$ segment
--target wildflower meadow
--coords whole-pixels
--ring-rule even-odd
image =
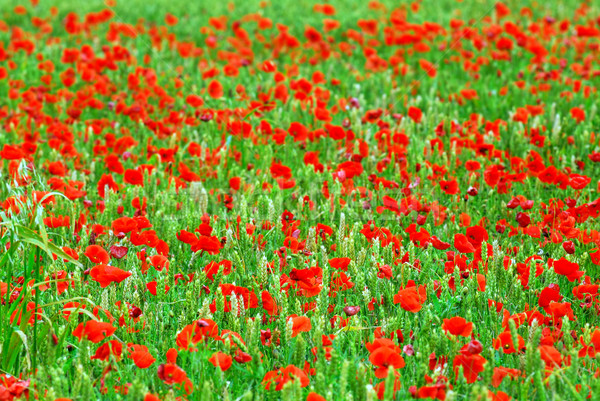
[[[600,400],[600,117],[598,113],[600,78],[600,2],[572,0],[338,0],[325,3],[306,0],[1,0],[0,5],[0,400],[88,401],[263,400],[333,401],[338,400]]]

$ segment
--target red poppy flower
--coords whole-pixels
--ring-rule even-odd
[[[201,319],[184,327],[179,333],[176,338],[176,343],[180,350],[182,349],[193,350],[193,345],[195,345],[202,341],[204,341],[208,338],[219,339],[219,329],[217,324],[212,319]]]
[[[191,94],[186,97],[186,103],[192,107],[194,108],[198,108],[202,106],[203,106],[204,102],[202,98],[200,96],[193,94]]]
[[[497,338],[493,340],[493,345],[496,350],[502,349],[505,354],[510,354],[515,353],[521,351],[525,347],[525,343],[522,337],[519,334],[517,340],[518,341],[517,348],[515,348],[515,344],[513,342],[512,336],[510,331],[505,331],[500,333]]]
[[[80,341],[85,338],[94,343],[97,343],[103,340],[104,338],[109,337],[117,330],[109,323],[102,322],[91,320],[85,323],[80,323],[75,329],[72,334],[76,337],[78,337]]]
[[[128,169],[125,171],[124,178],[124,182],[133,185],[135,185],[143,187],[144,185],[144,177],[142,172],[137,169]]]
[[[141,369],[145,369],[152,365],[156,360],[150,353],[147,347],[143,345],[133,344],[129,343],[127,347],[131,349],[130,350],[129,358],[133,360],[136,366]]]
[[[450,195],[454,195],[458,193],[459,192],[459,188],[458,184],[456,180],[452,180],[450,181],[440,181],[440,186],[442,190],[443,191],[447,194]]]
[[[465,318],[459,317],[453,317],[449,319],[444,319],[442,327],[443,330],[455,336],[461,336],[468,337],[471,335],[473,327],[473,323],[467,322]]]
[[[226,371],[231,367],[232,363],[232,358],[230,355],[220,352],[214,352],[209,361],[213,366],[217,367],[223,371]]]
[[[86,249],[84,254],[89,258],[92,263],[97,264],[106,264],[110,261],[110,257],[108,253],[101,247],[97,245],[89,245]]]
[[[501,384],[505,377],[517,378],[521,375],[521,371],[517,369],[508,368],[504,367],[495,367],[494,372],[492,378],[492,386],[497,387]]]
[[[223,88],[220,82],[216,80],[212,80],[208,86],[208,90],[209,96],[213,98],[214,99],[218,99],[222,97],[223,97]]]
[[[463,370],[463,374],[468,384],[474,383],[477,379],[479,373],[483,372],[485,363],[487,362],[485,358],[478,354],[473,355],[471,354],[458,354],[454,359],[453,364],[453,368],[457,376],[459,366],[462,366]]]
[[[102,264],[96,266],[91,269],[90,274],[93,280],[98,282],[103,289],[114,282],[119,283],[129,277],[132,273],[120,269],[116,267]]]
[[[25,157],[26,156],[22,149],[16,146],[8,144],[5,144],[0,152],[0,158],[7,160],[19,160]]]
[[[261,296],[262,306],[269,315],[276,315],[278,314],[280,309],[277,305],[274,298],[272,296],[268,291],[262,291]]]
[[[444,242],[440,240],[437,236],[431,236],[430,239],[430,241],[432,245],[435,249],[441,250],[445,250],[449,248],[451,245],[450,243]]]
[[[300,369],[293,365],[288,365],[287,367],[267,372],[263,378],[262,383],[266,390],[272,389],[274,384],[274,390],[281,391],[286,383],[294,381],[299,381],[301,387],[305,387],[309,385],[310,381],[306,374]]]
[[[309,317],[303,316],[292,315],[288,317],[288,321],[291,320],[293,325],[292,330],[292,337],[296,337],[300,332],[309,332],[312,327]]]
[[[324,397],[314,392],[310,392],[307,397],[306,400],[307,401],[327,401]]]
[[[197,240],[191,247],[192,252],[203,251],[213,255],[219,253],[222,247],[221,242],[218,237],[214,236],[207,236],[201,235]]]
[[[421,310],[423,305],[427,299],[426,290],[426,286],[410,286],[404,289],[400,289],[398,293],[394,295],[393,300],[395,305],[399,303],[402,308],[410,312],[415,313]]]
[[[585,121],[585,116],[586,118],[585,112],[584,110],[578,107],[572,107],[570,111],[571,117],[578,123]]]
[[[116,360],[119,361],[121,357],[122,349],[122,343],[116,340],[112,340],[102,345],[97,349],[95,354],[90,359],[96,359],[104,361],[108,361],[111,355],[114,355]]]
[[[173,384],[189,382],[190,387],[191,383],[188,378],[186,373],[179,367],[174,364],[170,363],[159,365],[157,373],[158,377],[167,385],[173,385]]]
[[[576,262],[571,262],[564,258],[558,260],[550,261],[553,267],[556,274],[563,275],[571,282],[575,281],[584,275],[584,271],[579,270],[579,266]]]
[[[381,346],[374,350],[370,355],[369,360],[373,365],[377,367],[375,371],[375,376],[378,378],[383,378],[387,377],[389,366],[398,369],[405,367],[405,362],[402,356],[395,349],[385,346]]]
[[[420,123],[422,118],[422,112],[419,108],[412,106],[408,108],[408,116],[416,123]]]
[[[464,253],[474,253],[475,249],[467,237],[463,234],[457,233],[454,237],[454,246],[459,252]]]
[[[116,259],[121,259],[125,257],[127,255],[128,251],[128,247],[115,245],[110,246],[110,256]],[[93,262],[96,263],[101,263],[105,264],[109,262],[108,261],[106,262]]]

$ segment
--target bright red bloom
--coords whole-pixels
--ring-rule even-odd
[[[459,192],[459,188],[458,184],[456,180],[453,180],[449,181],[440,181],[440,186],[443,192],[444,192],[449,195],[454,195],[458,193]]]
[[[137,367],[141,369],[145,369],[152,365],[156,360],[150,353],[148,347],[143,345],[133,344],[128,344],[128,348],[130,348],[130,352],[129,356],[134,362]]]
[[[458,354],[454,359],[453,364],[453,368],[456,374],[458,374],[458,369],[461,365],[463,369],[463,374],[465,378],[469,384],[474,383],[477,379],[479,373],[483,372],[485,363],[487,362],[485,358],[478,354]]]
[[[306,374],[300,369],[293,365],[288,365],[287,367],[267,372],[263,378],[262,383],[267,390],[272,389],[274,384],[274,390],[280,391],[286,383],[296,380],[300,382],[300,387],[305,387],[309,385],[310,381]]]
[[[515,348],[515,344],[513,342],[512,336],[510,331],[505,331],[500,333],[497,338],[493,340],[493,345],[496,350],[502,349],[505,354],[510,354],[522,351],[525,347],[525,343],[522,337],[518,334],[517,339],[518,342],[517,347],[519,348]]]
[[[171,385],[181,383],[183,383],[188,391],[189,393],[193,385],[188,378],[186,372],[179,367],[174,364],[170,363],[159,365],[157,373],[158,377],[167,385]]]
[[[110,257],[108,253],[101,247],[97,245],[89,245],[86,249],[84,254],[89,258],[92,263],[97,264],[106,264],[110,261]]]
[[[209,96],[213,98],[214,99],[219,99],[219,98],[223,97],[223,88],[220,82],[216,80],[212,80],[208,86],[208,90]]]
[[[220,352],[215,352],[208,361],[214,366],[217,367],[223,371],[226,371],[231,367],[232,363],[232,358],[230,355]]]
[[[194,350],[193,345],[197,344],[207,338],[219,339],[219,329],[216,323],[210,319],[202,319],[184,327],[177,336],[176,341],[177,346],[181,349]]]
[[[90,275],[94,281],[97,281],[103,289],[114,282],[119,283],[123,281],[130,276],[132,273],[120,269],[116,267],[102,264],[103,265],[98,265],[92,268],[90,272]]]
[[[422,112],[419,108],[412,106],[408,108],[408,116],[416,123],[420,123],[422,118]]]
[[[100,322],[95,320],[91,320],[85,323],[80,323],[75,329],[72,334],[76,337],[78,337],[80,341],[85,338],[94,343],[97,343],[103,340],[104,338],[109,337],[117,330],[110,323]]]
[[[586,116],[584,110],[578,107],[572,107],[570,111],[571,117],[578,123],[585,121]]]
[[[473,323],[467,322],[464,318],[460,317],[453,317],[449,319],[444,319],[442,327],[443,330],[455,336],[462,336],[467,337],[471,335],[473,327]]]
[[[398,369],[405,367],[405,362],[403,358],[396,349],[389,347],[385,346],[381,346],[374,350],[370,355],[369,360],[373,365],[377,367],[375,371],[375,376],[379,378],[383,378],[387,377],[389,366]]]
[[[468,237],[463,234],[457,233],[454,237],[454,246],[459,252],[464,253],[472,253],[476,252],[474,247],[469,240]]]
[[[560,258],[562,259],[552,261],[554,270],[556,274],[563,275],[571,282],[575,281],[584,275],[584,271],[579,270],[579,266],[576,262],[571,262],[564,258]]]
[[[292,330],[292,337],[296,337],[300,332],[309,332],[312,327],[310,319],[308,317],[304,316],[291,315],[288,319],[288,321],[292,321],[293,325]]]
[[[99,347],[96,351],[95,355],[92,356],[91,359],[96,359],[104,361],[108,361],[111,355],[114,355],[116,360],[118,361],[121,359],[122,347],[122,343],[116,340],[112,340],[105,343]]]
[[[415,313],[421,310],[423,305],[427,301],[426,287],[422,285],[418,287],[415,285],[406,287],[408,288],[400,289],[398,293],[394,295],[393,300],[395,305],[399,303],[402,308],[410,312]]]

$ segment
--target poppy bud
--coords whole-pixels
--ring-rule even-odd
[[[207,113],[202,114],[200,118],[201,121],[206,122],[211,121],[213,117],[212,114],[207,112]]]
[[[159,365],[157,370],[157,374],[159,378],[159,379],[163,380],[165,379],[164,370],[164,364],[160,364],[162,365]]]
[[[353,316],[357,314],[360,310],[360,306],[347,306],[343,308],[344,313],[348,316]]]
[[[236,362],[240,363],[244,363],[248,362],[252,360],[252,358],[248,353],[241,351],[238,348],[238,350],[235,357],[233,358]]]
[[[111,257],[118,259],[121,259],[127,255],[128,249],[127,247],[126,247],[114,245],[110,247],[110,253]]]
[[[425,215],[419,214],[417,217],[417,224],[420,225],[424,225],[427,219],[427,216]]]
[[[575,246],[573,242],[571,241],[564,241],[562,245],[563,249],[569,254],[573,254],[575,251]]]
[[[527,213],[519,212],[516,217],[516,219],[520,227],[524,228],[528,226],[530,224],[531,220],[528,214]]]
[[[577,341],[578,339],[578,338],[577,334],[575,330],[571,330],[570,333],[570,334],[574,341]]]
[[[481,342],[475,339],[472,339],[468,344],[466,350],[468,354],[474,355],[479,354],[483,351],[483,347]]]
[[[469,187],[467,191],[467,194],[470,196],[476,196],[478,194],[478,190],[474,187]]]
[[[520,206],[520,201],[518,198],[514,197],[508,202],[507,207],[510,209],[514,209]]]
[[[135,305],[129,312],[130,317],[135,318],[137,318],[142,315],[142,311],[139,307],[135,307]]]

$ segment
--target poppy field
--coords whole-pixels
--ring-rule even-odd
[[[386,0],[193,2],[174,0],[9,0],[0,3],[0,400],[307,400],[591,400],[600,398],[600,119],[598,114],[600,74],[600,4],[590,1]]]

